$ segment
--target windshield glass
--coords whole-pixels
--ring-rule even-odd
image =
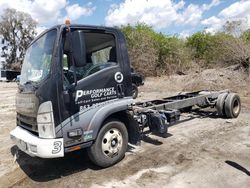
[[[52,60],[52,56],[54,43],[56,36],[56,30],[51,30],[33,43],[27,50],[25,56],[21,72],[20,83],[22,85],[30,81],[31,82],[38,82],[44,79],[49,74]]]

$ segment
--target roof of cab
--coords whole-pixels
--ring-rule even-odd
[[[122,32],[118,29],[113,27],[100,26],[96,25],[90,25],[74,24],[68,24],[70,25],[63,24],[59,24],[45,30],[37,36],[35,38],[30,44],[29,46],[39,38],[43,35],[50,30],[55,29],[59,29],[69,26],[67,27],[74,28],[94,30],[102,30],[111,31],[119,33],[120,33]]]
[[[69,26],[71,28],[76,28],[87,29],[106,30],[113,30],[117,31],[119,29],[112,27],[101,26],[95,25],[91,25],[75,24],[68,24],[70,25],[63,24],[59,24],[61,25],[57,25],[49,29],[55,28],[59,28]]]

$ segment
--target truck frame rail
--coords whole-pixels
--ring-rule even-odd
[[[143,102],[139,102],[135,103],[133,107],[134,107],[136,112],[144,112],[150,109],[153,110],[167,110],[178,109],[182,109],[194,106],[194,105],[198,105],[199,107],[203,107],[214,106],[219,95],[224,93],[228,94],[229,90],[214,91],[210,91],[202,90],[203,91],[199,91],[187,93],[181,93],[178,95],[164,98],[156,100],[152,100]]]

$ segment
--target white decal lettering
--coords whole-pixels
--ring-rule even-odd
[[[83,96],[83,91],[81,90],[77,90],[76,95],[75,101],[78,101],[78,97],[79,98]]]

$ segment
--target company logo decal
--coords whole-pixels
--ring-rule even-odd
[[[116,82],[119,83],[121,83],[123,80],[123,74],[120,72],[116,72],[114,77]]]
[[[110,100],[117,98],[117,92],[114,87],[107,87],[109,88],[104,88],[88,90],[77,90],[76,93],[75,102],[80,108],[79,110],[81,111],[89,108],[98,106],[103,105],[104,102]]]

